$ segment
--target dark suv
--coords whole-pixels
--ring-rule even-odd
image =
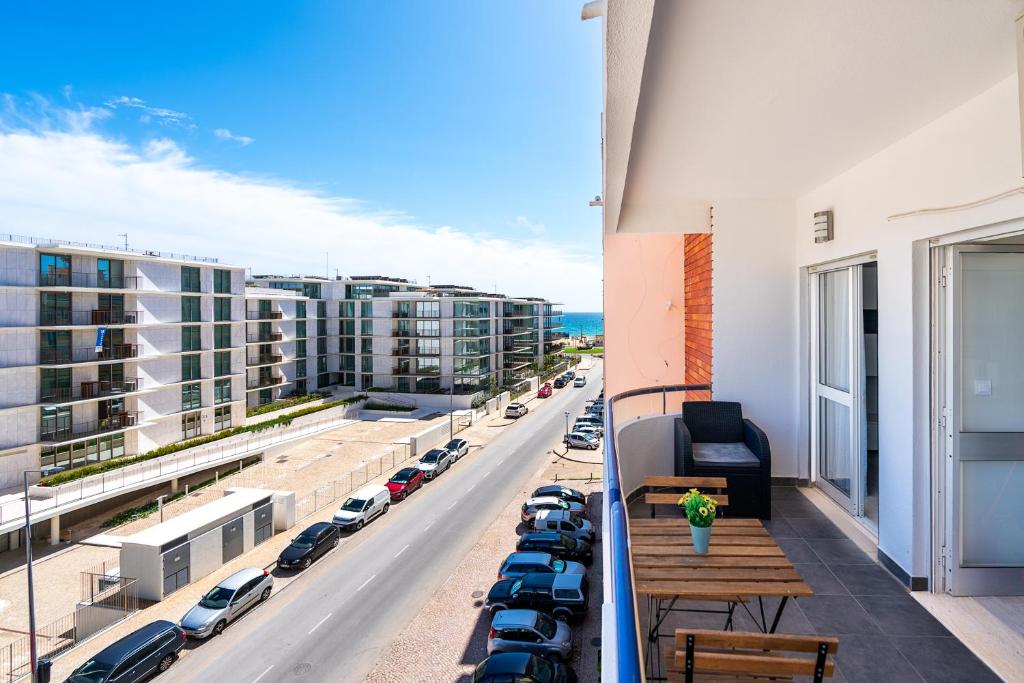
[[[554,380],[553,385],[556,388],[564,388],[568,384],[569,380],[563,375],[558,377]]]
[[[593,553],[590,544],[585,541],[574,539],[571,535],[558,532],[527,532],[520,537],[516,547],[518,551],[536,551],[548,553],[560,559],[576,561],[589,566],[593,560]]]
[[[517,579],[502,580],[495,583],[490,590],[485,603],[492,612],[508,609],[533,609],[545,612],[562,621],[584,617],[589,602],[587,578],[582,574],[568,574],[531,573]]]
[[[146,679],[155,672],[164,672],[173,664],[186,641],[185,633],[176,625],[169,621],[159,620],[144,626],[102,650],[78,668],[66,679],[65,683],[105,683],[112,680],[118,683],[132,683]]]
[[[564,664],[531,653],[501,653],[490,656],[478,665],[473,675],[473,683],[563,683],[576,683],[577,677],[572,668]]]
[[[582,504],[586,504],[586,495],[581,491],[555,484],[542,486],[536,489],[533,493],[531,497],[545,497],[549,496],[559,498],[568,502],[576,502]]]
[[[330,550],[338,546],[340,539],[340,533],[335,525],[327,522],[321,522],[312,525],[305,530],[292,540],[291,544],[280,553],[277,563],[281,569],[307,569],[311,563]]]

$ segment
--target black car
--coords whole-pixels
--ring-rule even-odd
[[[79,667],[66,679],[64,683],[105,683],[109,681],[120,683],[132,683],[146,679],[153,673],[166,671],[174,662],[186,642],[185,632],[171,621],[159,620],[151,623],[135,631],[102,650]]]
[[[568,380],[574,380],[576,376],[576,372],[572,370],[568,370],[567,372],[562,375]]]
[[[553,383],[554,388],[563,388],[567,385],[570,380],[563,375],[556,378]]]
[[[590,544],[585,541],[576,539],[569,535],[558,532],[541,531],[524,533],[516,544],[517,551],[529,551],[544,552],[561,559],[566,560],[576,561],[589,566],[593,560],[593,553]]]
[[[547,485],[538,488],[533,493],[531,497],[545,497],[552,496],[568,502],[576,502],[582,504],[586,504],[586,495],[582,492],[578,490],[558,485]]]
[[[582,618],[585,614],[589,602],[587,578],[583,575],[579,574],[530,573],[520,578],[500,580],[493,585],[488,594],[485,604],[493,612],[505,609],[532,609],[547,613],[559,620],[568,621],[573,618]]]
[[[282,551],[277,561],[278,568],[286,569],[306,569],[318,558],[340,543],[340,532],[336,526],[327,522],[320,522],[309,527],[292,540],[291,544]]]
[[[478,665],[473,676],[473,683],[508,683],[512,681],[519,683],[575,683],[578,679],[572,668],[564,664],[533,654],[525,653],[501,653],[490,656]]]

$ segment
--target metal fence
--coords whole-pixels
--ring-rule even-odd
[[[303,519],[332,503],[399,465],[411,459],[411,450],[408,445],[400,444],[388,452],[366,462],[339,478],[323,484],[312,493],[296,502],[296,519]]]
[[[82,599],[75,611],[37,629],[36,642],[36,659],[52,659],[64,653],[86,638],[103,629],[124,619],[140,609],[136,580],[83,571],[81,583]],[[25,636],[0,647],[0,683],[11,683],[31,674],[31,657],[30,636]]]

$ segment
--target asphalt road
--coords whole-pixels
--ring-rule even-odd
[[[586,373],[589,385],[581,389],[570,387],[555,392],[541,411],[532,411],[492,440],[485,448],[474,450],[442,475],[360,531],[347,535],[340,549],[322,558],[293,583],[226,629],[225,633],[196,646],[165,674],[174,680],[231,683],[286,681],[361,681],[392,641],[452,572],[496,516],[543,463],[547,453],[563,434],[566,409],[576,416],[601,389],[601,363]],[[445,633],[437,633],[437,647],[462,646],[445,642]],[[424,680],[430,680],[430,672],[424,671]]]

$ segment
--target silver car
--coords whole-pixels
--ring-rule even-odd
[[[570,658],[572,650],[572,631],[569,625],[563,621],[558,621],[547,615],[533,610],[512,609],[497,612],[493,617],[487,644],[487,654],[491,655],[504,652],[526,652],[566,661]]]
[[[180,626],[187,636],[198,638],[205,638],[220,634],[227,624],[241,616],[245,611],[268,598],[272,591],[273,577],[262,569],[248,568],[239,571],[221,582],[204,596],[197,605],[188,611],[180,621]]]

